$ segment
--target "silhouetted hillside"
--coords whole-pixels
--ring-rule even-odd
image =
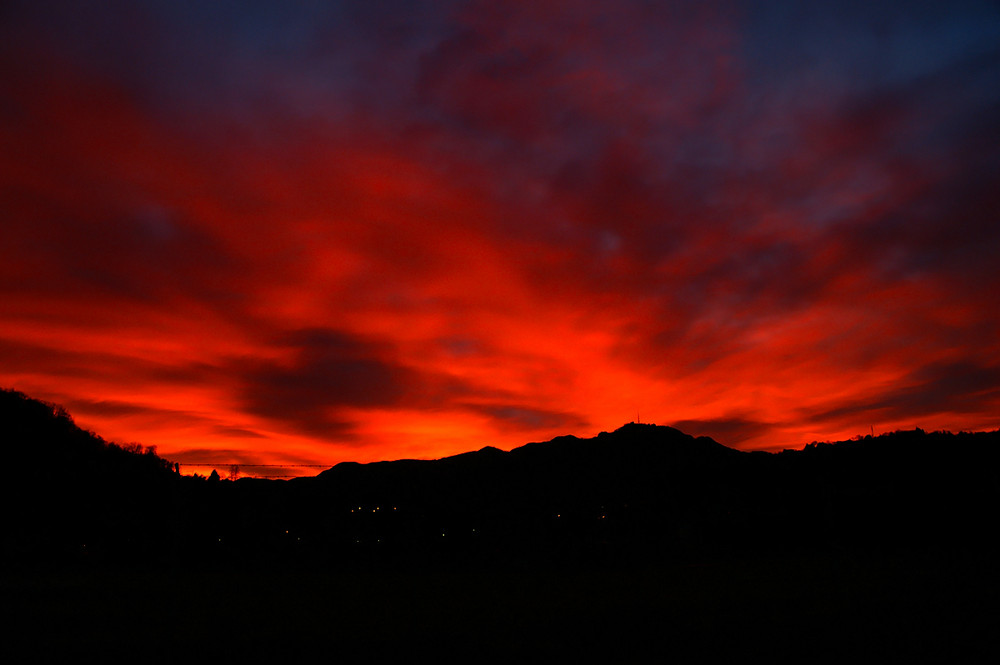
[[[116,445],[78,427],[64,408],[36,400],[14,390],[0,390],[0,439],[7,470],[2,485],[5,518],[0,543],[6,556],[33,561],[85,559],[94,556],[150,556],[166,544],[165,534],[173,528],[173,502],[179,478],[170,463],[138,445]]]
[[[9,469],[26,472],[37,480],[66,475],[78,475],[82,472],[110,476],[114,474],[136,474],[154,476],[174,471],[171,463],[157,456],[153,448],[143,448],[140,444],[122,445],[108,442],[92,432],[80,429],[63,407],[36,400],[14,390],[0,389],[0,427],[3,437],[3,454]]]
[[[347,496],[362,494],[410,499],[437,493],[443,497],[459,497],[480,502],[483,497],[497,497],[509,502],[532,504],[577,501],[584,497],[612,500],[651,485],[662,485],[667,481],[686,484],[691,477],[743,454],[705,438],[695,439],[669,427],[632,424],[591,439],[563,436],[544,443],[531,443],[508,452],[489,447],[477,451],[431,461],[407,460],[360,465],[355,463],[340,464],[316,476],[330,492]]]
[[[182,477],[151,451],[113,445],[76,427],[64,410],[11,391],[0,392],[4,448],[11,465],[4,487],[10,527],[3,533],[6,558],[114,561],[124,558],[215,565],[477,566],[627,565],[765,553],[859,549],[987,548],[1000,505],[1000,433],[928,433],[918,430],[831,444],[811,444],[800,451],[744,453],[664,426],[633,424],[588,439],[566,436],[504,452],[493,447],[437,460],[339,464],[315,477],[285,481],[244,478],[235,482]]]
[[[359,550],[380,549],[383,543],[401,540],[432,558],[449,549],[473,556],[501,556],[513,559],[548,560],[617,556],[623,548],[645,548],[648,555],[680,551],[677,529],[691,529],[692,514],[714,522],[723,519],[727,484],[743,454],[703,437],[696,439],[669,427],[632,424],[587,440],[567,435],[547,442],[531,443],[506,453],[491,447],[439,460],[338,465],[313,479],[298,479],[289,483],[315,499],[306,503],[332,509],[326,518],[337,526],[329,532]],[[391,508],[393,517],[384,517],[385,508]]]

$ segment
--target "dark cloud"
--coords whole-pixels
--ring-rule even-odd
[[[736,417],[727,417],[715,419],[697,419],[676,421],[670,425],[693,436],[707,436],[728,446],[737,447],[743,442],[754,439],[760,439],[775,428],[774,424],[748,418]]]
[[[817,412],[807,414],[807,419],[815,422],[852,421],[862,426],[869,422],[916,421],[939,414],[967,414],[991,412],[1000,404],[1000,367],[983,366],[963,361],[950,363],[935,363],[921,367],[897,382],[899,387],[866,399],[854,400]]]
[[[498,429],[505,430],[509,429],[531,431],[545,430],[578,431],[589,426],[589,422],[580,415],[567,412],[552,411],[534,408],[521,405],[499,404],[463,404],[463,408],[487,416],[494,421]]]
[[[264,361],[258,358],[245,358],[233,364],[232,369],[239,382],[239,390],[247,411],[282,423],[299,432],[329,439],[349,440],[356,423],[344,415],[346,409],[374,409],[392,407],[441,407],[453,397],[468,394],[470,389],[460,381],[445,376],[419,371],[401,361],[398,352],[386,343],[334,329],[307,329],[286,334],[275,340],[271,347],[283,352],[286,357],[280,360]]]
[[[115,400],[91,400],[75,398],[64,399],[60,398],[60,402],[71,412],[88,421],[96,417],[122,420],[126,418],[136,419],[148,426],[182,428],[197,427],[207,427],[215,434],[224,438],[265,439],[270,437],[258,432],[242,427],[220,424],[212,416],[201,413],[176,409],[168,409],[139,403]]]
[[[173,454],[172,459],[179,461],[182,465],[187,464],[194,466],[237,463],[255,464],[260,462],[259,456],[252,452],[245,449],[227,448],[221,447],[215,448],[194,447],[177,449]]]
[[[233,438],[268,439],[268,436],[252,430],[240,427],[226,426],[215,426],[212,431],[224,437]]]
[[[180,418],[186,418],[191,416],[180,412],[136,403],[113,400],[100,400],[72,399],[66,405],[70,410],[84,414],[95,414],[105,416],[129,416],[140,415],[144,416],[153,415],[160,417],[165,416]]]
[[[113,381],[120,388],[152,383],[167,386],[195,385],[221,379],[218,367],[200,362],[186,363],[166,358],[155,360],[139,355],[130,354],[123,349],[111,351],[90,351],[67,349],[61,338],[47,344],[0,338],[0,355],[4,360],[5,370],[16,375],[26,375],[56,373],[66,378],[90,378],[97,375]],[[95,400],[79,397],[81,404],[89,407],[124,410],[120,415],[132,407],[115,400]],[[113,323],[99,322],[113,327]]]
[[[285,351],[289,357],[286,361],[265,361],[255,358],[247,358],[234,365],[233,370],[240,381],[240,390],[247,410],[253,414],[280,421],[300,432],[332,438],[351,430],[351,423],[338,413],[341,407],[375,407],[396,405],[405,398],[408,386],[414,382],[413,372],[398,364],[384,346],[337,330],[315,329],[291,333],[276,342],[273,347]]]
[[[864,99],[842,117],[845,124],[834,132],[835,136],[855,137],[857,144],[851,151],[859,159],[880,159],[893,187],[894,200],[881,200],[868,216],[851,220],[842,238],[860,257],[899,256],[896,265],[887,267],[909,273],[931,272],[949,274],[978,271],[990,260],[983,249],[1000,243],[996,221],[996,175],[1000,162],[996,151],[982,149],[1000,139],[1000,126],[995,120],[1000,109],[1000,96],[993,83],[1000,79],[1000,48],[953,63],[950,67]]]
[[[16,293],[43,296],[101,298],[126,306],[133,303],[158,304],[178,298],[222,304],[234,299],[235,287],[231,276],[239,273],[241,262],[207,230],[196,226],[169,209],[155,204],[140,206],[128,213],[87,211],[84,215],[62,209],[67,203],[53,206],[51,201],[38,200],[33,204],[30,215],[23,217],[14,208],[9,230],[13,243],[4,245],[6,251],[1,253],[8,271],[30,267],[33,277],[29,283],[17,283]],[[13,283],[6,281],[6,294],[14,290]]]

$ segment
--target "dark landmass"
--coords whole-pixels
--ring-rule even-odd
[[[438,460],[339,464],[315,477],[289,480],[243,479],[235,481],[179,476],[172,464],[140,446],[117,446],[78,428],[64,410],[9,390],[0,394],[5,457],[12,471],[3,483],[8,515],[2,541],[6,561],[119,563],[123,562],[240,565],[294,561],[299,565],[430,566],[621,564],[669,560],[686,561],[735,555],[852,548],[947,547],[986,546],[1000,507],[1000,433],[901,432],[777,453],[743,452],[667,427],[634,423],[590,439],[566,436],[504,452],[491,447]]]
[[[386,654],[439,648],[455,657],[488,660],[541,644],[551,655],[618,655],[637,647],[695,660],[754,655],[806,662],[879,661],[963,655],[986,662],[1000,652],[990,627],[1000,614],[994,531],[1000,505],[1000,433],[901,432],[777,453],[743,452],[666,427],[634,423],[588,440],[569,436],[504,452],[491,447],[439,460],[340,464],[310,479],[232,481],[183,476],[150,449],[114,445],[78,428],[63,409],[5,390],[0,393],[0,428],[8,471],[3,481],[2,590],[9,602],[0,620],[27,635],[45,623],[56,639],[38,641],[39,654],[87,654],[91,648],[128,653],[162,641],[164,663],[193,648],[223,658],[234,653],[305,654],[327,639],[339,640],[340,648]],[[110,631],[106,619],[126,622],[137,612],[148,622]]]

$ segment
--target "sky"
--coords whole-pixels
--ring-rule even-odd
[[[8,0],[0,7],[0,385],[65,406],[80,425],[112,441],[143,443],[181,464],[259,464],[252,473],[315,473],[300,465],[445,456],[490,445],[507,448],[564,434],[591,436],[637,419],[668,425],[742,449],[779,449],[897,429],[997,429],[1000,417],[1000,2],[558,2],[114,1],[95,3]]]

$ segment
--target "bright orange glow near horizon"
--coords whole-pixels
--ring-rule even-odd
[[[544,2],[497,11],[488,3],[431,3],[385,15],[352,3],[322,11],[268,6],[185,9],[140,2],[132,13],[14,2],[0,25],[0,386],[64,405],[80,425],[116,442],[139,442],[180,463],[290,465],[439,457],[492,445],[503,449],[564,434],[592,436],[639,417],[745,449],[780,449],[893,429],[995,429],[1000,427],[1000,272],[995,267],[1000,238],[999,10],[986,6],[884,11],[877,18],[817,10],[797,16],[738,3],[683,10],[632,3]]]

